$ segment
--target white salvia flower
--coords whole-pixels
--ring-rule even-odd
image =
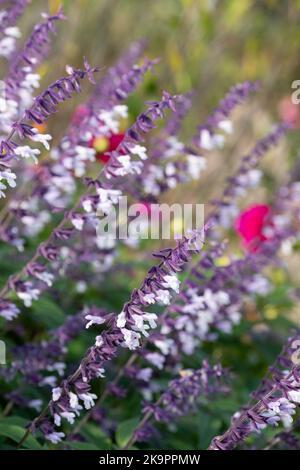
[[[113,107],[113,113],[117,116],[121,118],[127,118],[128,116],[128,107],[125,105],[117,105]]]
[[[36,133],[35,135],[31,137],[31,140],[42,143],[46,149],[47,150],[51,149],[50,148],[49,141],[52,140],[52,136],[49,134],[44,134]]]
[[[0,311],[0,316],[4,318],[8,321],[10,321],[17,317],[19,315],[20,311],[17,307],[17,306],[12,303],[10,304],[9,304],[4,308],[1,310]]]
[[[35,88],[39,88],[40,76],[40,75],[32,73],[28,73],[25,77],[25,78],[21,83],[21,87],[30,90]],[[22,94],[25,94],[23,93],[27,91],[26,90],[22,90]],[[30,96],[30,93],[27,94]]]
[[[243,186],[240,190],[239,192],[242,196],[245,192],[245,187],[249,187],[251,188],[256,187],[259,183],[262,177],[262,171],[258,169],[252,169],[246,173],[239,176],[238,181],[239,184]]]
[[[203,157],[190,154],[191,155],[187,155],[187,159],[188,171],[192,179],[198,179],[201,173],[206,167],[206,159]]]
[[[228,305],[230,302],[230,297],[227,292],[223,291],[219,291],[215,293],[216,298],[219,305]]]
[[[66,365],[65,363],[61,362],[55,362],[52,367],[50,366],[46,369],[49,370],[53,370],[57,371],[60,376],[63,376],[65,371]]]
[[[109,131],[113,133],[114,134],[118,133],[119,129],[119,123],[114,112],[104,110],[99,113],[98,117],[100,121],[102,121],[100,128],[101,128],[101,131],[105,133]]]
[[[176,172],[176,168],[174,164],[170,162],[166,165],[165,170],[166,177],[167,175],[168,177],[173,176]]]
[[[147,151],[146,147],[138,145],[136,145],[132,147],[131,146],[130,151],[131,153],[138,156],[141,160],[146,160],[147,158],[147,156],[146,151]]]
[[[98,188],[97,190],[97,194],[99,195],[101,202],[111,201],[114,204],[116,204],[121,196],[122,196],[122,192],[119,190],[108,189]]]
[[[78,400],[78,398],[76,394],[72,392],[70,392],[69,395],[70,399],[69,401],[71,408],[77,408],[79,403]]]
[[[0,56],[2,56],[8,58],[12,53],[14,51],[16,42],[14,38],[12,37],[5,37],[1,40],[0,41]]]
[[[222,147],[224,143],[224,136],[217,134],[211,135],[209,131],[207,129],[203,129],[201,133],[200,142],[200,146],[205,149],[207,150],[211,150]]]
[[[76,416],[76,414],[72,412],[69,412],[65,411],[60,413],[61,417],[65,418],[70,424],[74,424]]]
[[[82,293],[86,292],[87,288],[87,285],[85,281],[82,280],[77,282],[75,287],[76,291],[76,292],[81,293]]]
[[[86,325],[86,329],[87,329],[94,324],[95,324],[99,325],[104,323],[106,321],[102,317],[90,315],[86,315],[85,318],[89,322]]]
[[[157,302],[161,304],[162,305],[168,305],[170,304],[171,296],[169,291],[167,290],[161,290],[161,289],[157,291],[157,294],[155,298]]]
[[[52,399],[54,402],[59,400],[59,399],[61,396],[62,392],[62,388],[58,387],[57,387],[52,390]]]
[[[59,414],[55,413],[54,416],[54,422],[57,427],[60,427],[61,425],[61,416]]]
[[[137,379],[142,380],[146,382],[149,382],[152,376],[152,372],[153,372],[151,368],[149,367],[145,368],[144,368],[139,371],[136,376]]]
[[[12,27],[6,27],[4,31],[5,35],[10,36],[15,38],[19,38],[21,37],[21,33],[18,27],[14,26],[10,26]]]
[[[101,335],[100,335],[96,336],[95,346],[96,345],[97,347],[101,347],[102,346],[104,341],[103,340],[103,339]]]
[[[179,290],[180,282],[176,276],[174,275],[167,275],[163,277],[164,281],[164,283],[162,283],[163,287],[174,290],[177,293],[179,293]]]
[[[176,156],[184,150],[184,144],[178,140],[175,136],[172,136],[168,138],[166,142],[167,142],[169,148],[164,152],[164,157],[169,158],[175,157]]]
[[[300,391],[289,391],[288,394],[289,399],[294,402],[296,403],[300,403]]]
[[[147,313],[146,311],[143,315],[139,315],[133,314],[133,318],[135,322],[135,328],[143,334],[144,336],[148,337],[149,335],[147,331],[151,328],[155,328],[156,326],[157,315],[154,313]],[[147,322],[149,323],[149,325],[144,323]]]
[[[81,231],[82,231],[84,223],[84,220],[80,217],[81,218],[77,217],[75,217],[71,219],[71,223],[72,223],[76,230]]]
[[[31,148],[32,147],[26,146],[18,146],[14,151],[15,154],[22,157],[22,158],[29,159],[27,158],[32,158],[37,165],[38,162],[37,155],[41,154],[40,150]]]
[[[4,179],[6,180],[8,185],[12,188],[16,187],[16,174],[11,171],[11,169],[7,169],[3,171],[0,171],[0,182],[3,178]]]
[[[45,438],[54,444],[56,444],[62,441],[62,440],[65,436],[66,435],[62,432],[52,432],[52,433],[45,435]]]
[[[25,306],[27,307],[31,307],[32,303],[33,300],[37,300],[39,296],[40,292],[40,290],[36,289],[31,289],[25,292],[20,292],[22,291],[17,292],[17,296],[23,301]]]
[[[57,381],[57,377],[53,376],[46,376],[48,377],[44,377],[40,382],[39,385],[47,385],[53,388],[54,387],[55,387]]]
[[[235,205],[231,204],[230,205],[222,206],[220,209],[220,225],[227,229],[231,227],[232,223],[232,222],[237,216],[239,212],[238,208]]]
[[[89,213],[92,212],[93,207],[92,205],[92,201],[89,199],[87,199],[82,202],[82,206],[85,211]]]
[[[159,369],[162,370],[164,365],[165,360],[164,356],[158,353],[154,352],[153,353],[149,353],[145,355],[146,360],[155,366]]]
[[[36,277],[42,281],[50,287],[52,286],[54,278],[54,275],[50,273],[46,272],[42,272],[44,273],[36,273],[35,276]]]
[[[125,312],[123,311],[118,315],[117,320],[117,326],[118,328],[122,328],[124,327],[126,323],[126,319]]]
[[[174,340],[166,338],[167,339],[161,340],[155,340],[154,343],[157,348],[160,349],[161,353],[164,355],[168,355],[171,351],[174,346]]]
[[[118,156],[117,161],[122,165],[121,167],[114,170],[115,174],[119,176],[124,176],[130,172],[131,164],[131,160],[129,155],[120,155],[122,156]]]
[[[96,373],[97,378],[105,378],[105,369],[103,368],[99,368]]]
[[[139,341],[141,337],[140,333],[131,330],[125,329],[127,328],[122,328],[121,331],[124,337],[124,342],[127,347],[131,350],[134,350],[139,347]]]
[[[144,321],[147,321],[152,329],[155,328],[156,328],[156,323],[157,317],[156,313],[151,313],[147,312],[143,314],[143,317]]]
[[[265,296],[266,295],[270,292],[272,288],[271,284],[268,279],[263,276],[260,274],[255,274],[248,284],[248,289],[251,293]]]
[[[37,399],[32,399],[34,400],[30,400],[28,404],[29,406],[30,407],[37,411],[38,413],[41,410],[43,402],[41,401],[43,400]]]
[[[233,126],[231,121],[229,120],[223,120],[219,122],[218,127],[222,130],[228,134],[231,134],[233,131]]]
[[[155,297],[154,293],[150,293],[148,294],[147,294],[143,296],[143,300],[148,304],[154,304],[155,302]]]
[[[97,395],[96,395],[92,393],[83,393],[85,394],[80,394],[79,397],[84,403],[84,405],[85,409],[89,410],[90,409],[95,405],[95,400],[97,399]]]

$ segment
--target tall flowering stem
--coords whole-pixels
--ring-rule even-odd
[[[281,421],[286,425],[292,423],[295,412],[296,405],[300,404],[300,376],[299,355],[300,337],[299,332],[290,339],[275,363],[274,367],[270,368],[272,374],[271,379],[265,379],[257,391],[252,394],[259,399],[255,404],[238,413],[233,417],[231,426],[222,436],[218,436],[213,439],[209,448],[211,450],[229,450],[234,448],[254,432],[259,432],[268,426],[277,426]],[[278,371],[277,364],[284,367],[283,371]]]
[[[77,69],[67,66],[68,75],[54,82],[43,92],[35,98],[34,103],[29,109],[26,109],[22,118],[12,124],[12,129],[7,138],[0,143],[0,163],[8,161],[19,156],[27,157],[28,156],[35,157],[35,152],[28,147],[20,147],[13,139],[16,133],[21,140],[28,137],[34,141],[43,141],[34,126],[28,123],[28,120],[37,124],[41,124],[48,119],[50,115],[56,112],[58,104],[71,98],[73,93],[81,91],[80,81],[86,78],[94,84],[93,74],[100,69],[90,67],[86,60],[83,69]]]
[[[166,391],[162,393],[158,400],[154,403],[146,403],[143,409],[144,418],[140,422],[135,429],[127,443],[124,449],[128,449],[132,447],[136,441],[143,440],[149,437],[149,422],[153,417],[156,422],[172,423],[181,417],[189,414],[195,410],[199,404],[199,402],[203,396],[210,396],[228,392],[228,388],[225,384],[225,379],[229,372],[225,370],[219,365],[212,366],[204,359],[201,369],[193,370],[182,370],[179,378],[172,380],[169,384]]]
[[[96,395],[90,392],[92,380],[103,376],[105,363],[111,360],[117,353],[119,346],[123,346],[132,350],[140,347],[141,335],[148,336],[148,330],[156,327],[157,314],[145,312],[149,305],[155,303],[157,289],[163,289],[167,292],[178,291],[179,287],[179,281],[176,275],[191,258],[194,253],[199,253],[203,242],[203,230],[197,231],[189,238],[182,239],[174,249],[164,249],[154,255],[161,260],[159,264],[151,268],[140,287],[132,292],[131,299],[125,304],[121,313],[116,318],[113,314],[107,318],[107,329],[101,334],[96,337],[95,345],[88,350],[77,370],[57,388],[53,390],[53,398],[48,406],[57,426],[61,425],[61,419],[65,417],[71,424],[82,409],[81,400],[87,410],[95,404]],[[26,436],[38,427],[42,431],[46,438],[57,443],[64,435],[60,432],[56,432],[51,422],[42,415],[35,420],[27,431]],[[92,318],[88,325],[104,323],[103,318]]]

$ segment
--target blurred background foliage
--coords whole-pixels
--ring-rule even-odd
[[[181,137],[188,143],[197,126],[213,109],[231,86],[244,80],[261,80],[261,89],[234,113],[234,132],[221,152],[216,151],[210,158],[207,169],[201,181],[165,194],[165,200],[176,202],[206,202],[220,194],[226,179],[257,140],[269,131],[273,123],[281,119],[280,102],[291,95],[291,83],[300,77],[299,47],[300,43],[300,0],[63,0],[67,21],[58,26],[58,34],[50,57],[42,67],[43,87],[64,73],[65,64],[81,67],[84,55],[94,65],[110,67],[134,40],[147,39],[146,53],[150,58],[160,57],[160,62],[138,90],[128,101],[131,119],[142,109],[146,99],[158,97],[164,88],[175,94],[194,90],[193,107],[185,122]],[[269,273],[276,286],[271,294],[247,306],[245,320],[235,329],[234,334],[221,337],[217,344],[204,345],[200,354],[189,360],[188,367],[198,367],[201,359],[206,356],[231,368],[235,375],[231,397],[209,403],[204,411],[184,420],[169,433],[163,432],[159,442],[152,442],[159,448],[172,449],[205,448],[213,435],[222,432],[228,424],[231,414],[248,401],[248,397],[280,350],[282,342],[295,323],[299,323],[299,309],[290,299],[290,288],[299,285],[299,256],[295,255],[284,269],[279,267]],[[24,321],[32,335],[28,339],[43,337],[45,329],[60,325],[66,313],[74,313],[74,305],[81,307],[83,303],[100,305],[117,311],[143,275],[150,262],[143,252],[138,255],[127,250],[121,259],[123,263],[130,262],[130,269],[121,266],[107,275],[104,283],[97,288],[91,287],[83,294],[76,293],[65,278],[55,284],[52,294],[35,303]],[[298,154],[300,141],[298,125],[287,138],[263,160],[264,184],[242,202],[245,206],[252,202],[270,202],[277,186],[284,178]],[[76,107],[92,89],[85,84],[83,93],[63,105],[58,118],[54,115],[49,124],[50,133],[58,140],[64,133],[69,119]],[[56,12],[61,2],[56,0],[33,0],[20,24],[24,38],[39,19],[40,11]],[[132,409],[139,415],[140,405],[137,397],[133,392],[126,401],[126,409],[124,414],[124,400],[119,405],[114,402],[114,417],[122,419],[133,418]],[[70,343],[69,362],[76,364],[85,349],[92,342],[92,333],[86,333]],[[108,444],[96,426],[91,424],[84,429],[90,440],[99,447]],[[1,262],[3,281],[10,271],[8,255]],[[233,234],[233,251],[239,252],[241,248]],[[266,434],[266,439],[275,431],[269,430]],[[62,295],[67,289],[71,296]],[[108,374],[114,375],[113,367]],[[146,247],[151,252],[152,244]]]

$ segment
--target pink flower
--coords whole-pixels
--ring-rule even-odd
[[[294,128],[300,128],[300,109],[299,105],[293,104],[290,97],[285,97],[280,101],[279,106],[279,113],[282,120],[289,125]]]
[[[248,208],[241,213],[235,223],[235,229],[242,239],[244,245],[246,249],[253,252],[257,251],[261,242],[268,240],[268,236],[266,236],[265,229],[267,225],[271,225],[270,222],[270,218],[271,208],[267,205],[255,205]]]

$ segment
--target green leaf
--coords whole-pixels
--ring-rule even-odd
[[[8,425],[16,425],[16,426],[25,428],[28,422],[28,419],[20,417],[21,416],[9,416],[7,417],[2,417],[1,416],[0,421],[1,426],[2,424],[7,426]]]
[[[127,444],[131,437],[140,420],[140,418],[136,417],[138,418],[133,418],[120,423],[116,431],[116,439],[117,445],[121,448],[123,448]]]
[[[32,304],[32,312],[36,320],[47,328],[55,328],[61,325],[65,321],[65,316],[62,310],[53,302],[47,298],[41,298]]]
[[[25,430],[22,428],[16,425],[8,424],[3,424],[3,420],[0,425],[0,435],[3,436],[7,437],[18,443],[22,438],[24,436]],[[41,447],[37,440],[31,435],[30,434],[25,442],[24,441],[23,447],[34,450],[41,450]]]

